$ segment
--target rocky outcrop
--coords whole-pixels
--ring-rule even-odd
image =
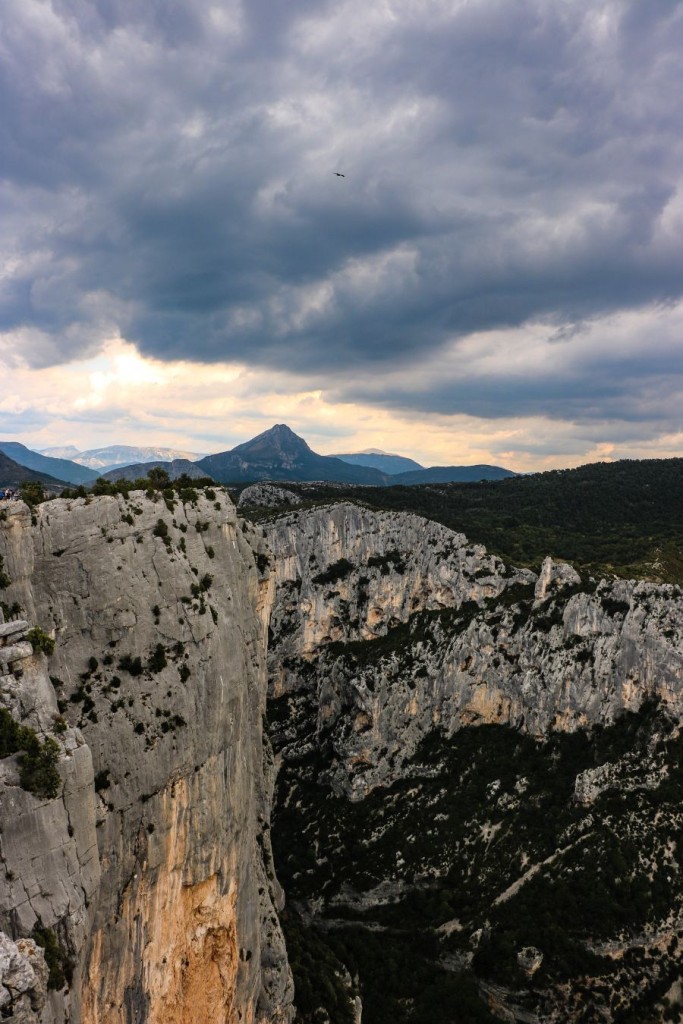
[[[271,686],[274,697],[301,689],[315,692],[318,734],[331,739],[339,759],[338,782],[356,796],[396,776],[426,734],[437,725],[449,735],[465,724],[509,724],[538,736],[613,721],[622,711],[635,711],[647,697],[657,697],[678,714],[683,712],[683,616],[679,587],[621,581],[583,584],[574,568],[546,559],[538,579],[528,571],[511,570],[484,550],[444,527],[413,516],[375,512],[344,504],[280,517],[266,527],[274,554],[277,592],[272,619]]]
[[[301,505],[303,499],[297,494],[282,487],[265,483],[258,483],[247,486],[241,493],[238,502],[238,508],[252,507],[275,508],[284,508]]]
[[[47,971],[42,953],[28,937],[38,928],[50,930],[65,961],[75,960],[81,952],[92,922],[92,903],[98,891],[100,868],[97,849],[94,778],[91,753],[79,728],[68,728],[58,709],[56,695],[48,675],[46,656],[33,650],[26,620],[17,619],[0,624],[0,706],[8,710],[13,720],[34,731],[37,737],[50,736],[58,745],[59,791],[55,797],[27,789],[21,778],[18,754],[0,760],[0,807],[3,825],[0,841],[0,940],[10,959],[10,974],[23,964],[20,974],[25,986],[13,1009],[16,1019],[28,1021],[62,1020],[73,1009],[69,991],[47,992]],[[18,540],[27,513],[16,505],[9,525]],[[4,982],[9,993],[15,993],[15,983]]]
[[[528,584],[536,578],[526,570],[507,570],[502,561],[479,545],[469,545],[465,537],[439,524],[402,513],[376,512],[346,502],[282,516],[265,526],[273,557],[277,594],[271,618],[272,643],[269,648],[272,693],[276,696],[301,685],[299,666],[289,664],[293,656],[310,659],[329,644],[380,638],[418,612],[459,608],[471,601],[477,605],[496,597],[513,584]]]
[[[434,1019],[434,1008],[447,1005],[455,1018],[576,1024],[597,1020],[667,1020],[681,1009],[667,993],[681,966],[680,798],[683,760],[683,605],[679,586],[583,578],[571,567],[546,559],[538,575],[513,571],[457,534],[419,518],[338,505],[279,516],[264,524],[275,555],[277,590],[271,624],[271,732],[280,768],[274,830],[278,869],[298,919],[291,927],[297,943],[308,937],[309,955],[293,961],[295,978],[307,978],[314,950],[322,967],[314,994],[321,1017],[331,1005],[328,994],[345,967],[359,971],[363,1004],[400,1016],[408,1005],[416,1019]]]
[[[549,556],[544,559],[534,590],[534,606],[537,607],[549,598],[561,593],[567,588],[571,588],[581,584],[581,577],[572,566],[565,563],[557,563]]]
[[[16,943],[0,932],[0,1013],[4,1019],[12,1020],[17,1024],[38,1024],[45,1006],[48,978],[48,969],[42,951],[32,939],[20,939]]]
[[[63,791],[53,800],[41,800],[17,786],[16,756],[0,762],[4,829],[1,849],[6,874],[0,881],[0,925],[13,940],[29,935],[36,924],[52,930],[75,965],[71,985],[50,994],[42,1022],[93,1024],[203,1024],[208,1021],[285,1022],[291,1015],[292,987],[276,910],[282,896],[273,875],[269,841],[270,777],[261,731],[265,702],[265,632],[271,585],[255,564],[261,535],[238,522],[231,500],[221,491],[182,502],[132,495],[53,501],[30,511],[19,502],[10,507],[0,527],[0,553],[11,584],[2,595],[6,603],[20,605],[24,619],[55,639],[51,657],[27,651],[17,624],[10,624],[4,657],[12,671],[1,679],[3,705],[45,735],[57,721]]]
[[[173,497],[143,493],[52,501],[32,510],[13,502],[0,518],[0,584],[7,622],[0,622],[0,707],[56,759],[57,791],[28,787],[20,746],[0,760],[0,1001],[20,1020],[45,1024],[202,1024],[216,1021],[273,1024],[291,1020],[293,989],[278,913],[283,904],[270,845],[271,800],[276,768],[285,763],[281,817],[291,839],[290,877],[315,915],[326,901],[359,913],[431,893],[446,878],[462,908],[444,907],[435,924],[465,920],[489,942],[486,914],[501,916],[544,871],[559,870],[592,829],[593,812],[615,793],[636,793],[639,829],[651,827],[644,801],[679,769],[672,751],[678,732],[651,732],[651,748],[615,749],[606,766],[587,755],[573,763],[572,734],[598,724],[605,728],[656,699],[670,721],[681,721],[683,619],[680,588],[622,581],[582,581],[573,568],[546,560],[539,575],[512,568],[460,534],[416,516],[376,511],[348,503],[283,513],[259,528],[240,521],[227,494],[219,489]],[[559,758],[572,777],[551,844],[535,819],[516,845],[515,818],[532,806],[556,814],[555,791],[543,789]],[[515,967],[534,985],[551,957],[532,934],[514,952]],[[511,754],[500,767],[477,725],[515,727],[491,731]],[[661,816],[648,872],[670,845],[670,823]],[[267,647],[275,759],[264,736]],[[453,812],[452,792],[469,789],[467,813]],[[356,966],[346,996],[361,1013]],[[470,965],[475,954],[456,949],[449,964]],[[478,862],[474,904],[462,897]],[[466,734],[471,756],[462,755],[454,738]],[[365,827],[349,866],[343,854]],[[420,811],[407,833],[400,831],[410,809]],[[335,992],[347,969],[330,967]],[[446,935],[455,945],[461,924]]]

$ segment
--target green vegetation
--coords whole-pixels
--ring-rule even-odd
[[[163,540],[164,544],[168,547],[170,547],[170,538],[167,524],[163,520],[159,518],[156,523],[152,531],[153,536],[158,537]]]
[[[675,955],[646,971],[647,956],[635,948],[616,963],[591,947],[602,942],[629,942],[672,919],[683,896],[683,811],[683,735],[654,701],[610,726],[572,734],[554,734],[544,743],[504,726],[464,727],[450,739],[437,730],[426,736],[400,779],[351,803],[330,781],[336,766],[335,747],[324,735],[311,745],[317,731],[315,703],[303,692],[279,698],[269,706],[271,740],[284,761],[278,777],[273,825],[273,846],[278,876],[286,891],[289,907],[317,906],[310,924],[291,910],[283,924],[288,938],[293,935],[293,972],[307,1007],[324,1006],[330,1015],[344,1005],[331,990],[337,960],[358,983],[368,1024],[398,1021],[494,1021],[478,992],[478,980],[515,989],[530,1007],[538,990],[557,991],[559,999],[609,1008],[614,1020],[645,1020],[627,1014],[663,995],[666,971],[679,971]],[[578,773],[609,762],[617,773],[588,806],[573,799]],[[517,954],[530,945],[542,951],[543,963],[531,982],[518,967]],[[372,891],[390,882],[394,894],[373,901]],[[644,786],[637,781],[656,768],[657,781]],[[524,884],[500,897],[534,865]],[[353,894],[361,895],[369,909],[361,910]],[[475,951],[471,969],[465,958]]]
[[[297,1024],[318,1024],[323,1020],[329,1020],[330,1024],[354,1024],[355,1016],[348,986],[344,984],[345,967],[313,929],[308,929],[295,911],[287,910],[279,915],[286,939],[288,958],[295,982],[297,1017]]]
[[[48,656],[54,654],[55,643],[54,639],[49,636],[41,627],[37,626],[28,631],[27,639],[32,645],[34,652],[42,652]]]
[[[378,555],[370,556],[367,563],[369,567],[378,567],[383,576],[389,574],[392,570],[398,574],[402,574],[405,570],[405,562],[400,552],[396,550],[392,550],[383,555]]]
[[[57,767],[61,748],[55,740],[48,736],[42,744],[35,731],[31,727],[19,725],[5,708],[0,708],[0,758],[20,752],[19,761],[20,783],[23,788],[37,796],[51,799],[57,796],[61,787],[61,778]]]
[[[330,565],[327,569],[313,577],[312,582],[319,585],[336,583],[350,574],[354,569],[353,565],[347,558],[342,558]]]
[[[149,658],[147,665],[148,671],[155,674],[163,670],[167,665],[167,660],[165,650],[163,644],[158,643]]]
[[[171,482],[166,472],[161,467],[150,470],[148,476],[131,480],[123,479],[115,481],[98,478],[89,490],[94,495],[122,495],[127,498],[132,491],[143,490],[151,497],[160,496],[162,492],[170,492],[169,499],[175,493],[181,501],[196,503],[198,489],[209,489],[214,494],[215,482],[208,477],[195,480],[184,474]],[[84,486],[63,489],[61,496],[67,498],[87,497],[89,492]]]
[[[43,484],[40,481],[26,480],[21,483],[20,490],[20,497],[32,510],[37,505],[45,501],[46,496]]]
[[[118,663],[118,668],[126,672],[132,676],[140,676],[143,671],[143,667],[141,659],[139,656],[133,657],[129,654],[124,654],[120,659]]]
[[[4,561],[2,555],[0,555],[0,589],[5,589],[11,584],[11,580],[8,575],[4,571]]]
[[[259,574],[264,575],[270,566],[270,559],[266,553],[254,551],[254,557]]]
[[[96,792],[100,792],[110,787],[110,769],[100,770],[95,776],[94,783]]]
[[[191,592],[193,597],[199,598],[210,589],[213,582],[213,578],[211,574],[206,573],[201,578],[197,584],[191,584]]]
[[[570,470],[558,470],[498,481],[382,487],[352,487],[317,485],[289,486],[311,504],[349,500],[379,508],[417,513],[466,534],[471,541],[480,543],[512,564],[536,568],[547,554],[574,563],[578,568],[594,574],[612,573],[629,578],[645,578],[668,582],[683,582],[683,540],[680,524],[680,510],[683,505],[683,458],[593,464]],[[270,513],[258,512],[255,518],[266,518]]]
[[[31,935],[37,945],[43,949],[46,963],[49,971],[48,980],[48,989],[55,990],[61,990],[72,981],[74,965],[70,956],[61,946],[56,933],[53,929],[43,927],[41,923],[37,923],[34,928]]]

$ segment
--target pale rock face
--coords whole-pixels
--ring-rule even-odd
[[[543,960],[543,953],[534,947],[530,946],[524,948],[518,952],[517,959],[520,967],[528,977],[532,977],[541,967]]]
[[[273,874],[268,830],[272,779],[261,730],[265,699],[265,633],[273,585],[256,570],[255,553],[263,544],[260,533],[238,523],[230,498],[220,492],[219,509],[201,495],[196,505],[176,503],[172,511],[138,492],[129,497],[59,500],[39,506],[33,516],[18,502],[0,525],[0,553],[12,584],[2,599],[20,603],[27,623],[37,624],[56,639],[49,663],[42,654],[22,659],[22,678],[6,674],[0,681],[1,702],[19,719],[45,734],[52,730],[59,698],[70,728],[61,736],[63,791],[55,800],[41,800],[19,788],[15,757],[0,761],[0,797],[5,827],[0,848],[5,868],[0,881],[0,926],[27,935],[37,920],[54,929],[77,963],[71,990],[50,994],[42,1024],[163,1024],[203,1024],[207,1021],[275,1022],[291,1019],[292,984],[275,907],[282,897]],[[18,629],[5,636],[16,649]]]
[[[58,768],[63,783],[60,794],[54,799],[41,798],[21,788],[16,755],[0,760],[0,810],[3,826],[0,842],[0,928],[14,936],[28,935],[38,923],[50,928],[60,925],[64,949],[71,955],[81,950],[92,922],[91,901],[96,897],[100,876],[96,829],[94,778],[91,754],[79,729],[68,728],[56,736],[62,750]],[[20,618],[0,625],[0,706],[6,708],[15,720],[34,728],[39,735],[51,734],[58,712],[55,692],[48,676],[47,658],[36,653],[26,638],[30,623]],[[62,1020],[71,1010],[71,998],[69,992],[47,994],[47,970],[42,952],[35,953],[33,940],[23,939],[17,943],[34,968],[35,978],[13,1010],[15,1020]],[[5,565],[13,544],[22,540],[22,529],[27,523],[26,510],[18,505],[10,521],[10,544],[4,548]]]
[[[284,488],[271,484],[257,483],[247,487],[241,492],[238,502],[238,508],[253,507],[276,508],[301,505],[303,500],[299,495]]]
[[[612,721],[625,710],[637,710],[647,697],[656,697],[678,714],[683,713],[683,615],[678,587],[621,581],[603,582],[592,592],[575,593],[582,581],[573,568],[546,559],[538,580],[532,573],[506,569],[502,562],[444,527],[413,516],[371,512],[345,504],[280,517],[266,527],[274,553],[277,593],[271,622],[274,641],[269,655],[273,695],[305,689],[317,705],[318,733],[331,739],[338,757],[335,783],[353,799],[401,775],[402,767],[422,738],[437,725],[450,735],[464,724],[507,723],[537,736]],[[404,632],[395,646],[375,656],[370,642],[355,657],[334,641],[373,641],[419,612],[451,608],[462,613],[432,621],[425,634]],[[350,563],[338,580],[325,582],[341,559]]]
[[[32,939],[21,939],[16,942],[0,931],[0,1013],[4,1019],[8,1019],[17,1024],[40,1024],[46,1001],[48,970],[42,951]]]
[[[309,701],[315,712],[315,741],[324,736],[334,751],[332,782],[353,800],[399,776],[423,737],[437,725],[449,735],[468,723],[507,723],[537,736],[612,720],[654,695],[680,716],[683,711],[683,618],[679,588],[618,581],[584,589],[574,569],[545,560],[540,576],[512,568],[447,528],[412,515],[375,512],[347,503],[281,515],[263,530],[239,522],[227,495],[172,507],[135,495],[52,501],[34,511],[14,503],[0,526],[0,555],[12,583],[2,599],[21,604],[21,618],[0,625],[0,706],[43,736],[52,734],[61,706],[67,728],[58,732],[62,792],[48,801],[21,789],[16,755],[0,760],[0,972],[20,971],[25,989],[5,985],[21,1024],[224,1024],[286,1024],[292,1017],[292,983],[277,914],[284,900],[273,871],[269,826],[275,764],[261,728],[265,708],[267,631],[273,639],[268,657],[272,694]],[[47,994],[45,962],[27,937],[37,922],[54,931],[77,965],[71,989]],[[584,773],[577,781],[576,799],[583,802],[631,777],[626,763]],[[35,654],[26,636],[36,624],[56,639],[52,657]]]
[[[468,545],[465,536],[417,516],[367,510],[347,502],[283,516],[266,526],[268,540],[273,552],[277,594],[270,625],[275,642],[269,654],[272,692],[277,695],[300,686],[298,669],[291,674],[286,666],[289,655],[310,658],[329,642],[377,638],[418,611],[457,608],[469,601],[479,603],[496,596],[513,583],[531,583],[536,577],[526,570],[507,570],[502,562],[479,545]]]
[[[565,563],[557,563],[549,556],[544,559],[539,576],[536,582],[534,594],[536,607],[551,596],[560,592],[568,587],[577,585],[581,583],[581,577],[572,566]]]

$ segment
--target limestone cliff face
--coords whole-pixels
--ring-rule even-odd
[[[37,920],[55,932],[76,963],[70,990],[51,995],[45,1023],[67,1020],[84,1024],[205,1024],[287,1020],[291,1015],[291,982],[275,906],[281,897],[272,872],[269,837],[271,767],[261,738],[265,696],[265,628],[272,587],[254,563],[261,536],[239,523],[230,500],[220,491],[185,503],[148,500],[144,495],[54,501],[38,507],[32,515],[22,504],[11,505],[0,529],[0,550],[11,584],[2,597],[20,605],[26,620],[54,636],[55,650],[48,663],[42,654],[23,659],[21,680],[12,673],[2,678],[2,703],[45,735],[61,710],[69,728],[57,737],[63,749],[59,767],[66,784],[58,797],[42,802],[16,785],[15,758],[1,761],[4,878],[0,879],[1,928],[13,938],[28,935]]]
[[[423,737],[437,724],[449,735],[465,724],[507,723],[537,736],[611,721],[624,710],[636,710],[647,697],[658,697],[678,714],[683,713],[683,615],[678,587],[621,581],[583,585],[574,570],[547,560],[538,579],[530,572],[506,569],[502,562],[448,529],[415,516],[372,512],[348,504],[281,516],[266,528],[274,554],[277,593],[272,620],[271,681],[274,696],[302,689],[315,694],[318,736],[331,740],[338,758],[337,781],[351,795],[360,796],[374,785],[396,777]]]
[[[513,583],[530,583],[536,578],[526,570],[507,570],[502,561],[479,545],[469,545],[465,537],[438,524],[407,513],[375,512],[346,502],[326,507],[283,515],[266,526],[268,543],[272,547],[277,593],[271,620],[270,668],[274,695],[300,687],[299,667],[290,672],[288,657],[311,658],[318,650],[335,641],[370,640],[383,635],[418,611],[457,608],[469,601],[480,603],[498,596]]]
[[[275,557],[277,590],[271,626],[271,733],[280,769],[273,827],[278,867],[290,901],[286,927],[327,965],[313,986],[319,1014],[345,1002],[350,1017],[353,999],[335,982],[350,969],[366,1016],[401,1017],[408,1005],[415,1020],[435,1020],[445,1006],[455,1019],[516,1021],[537,1024],[670,1020],[680,1014],[683,876],[680,870],[683,773],[683,608],[680,587],[580,578],[572,568],[546,559],[539,574],[517,573],[440,526],[412,517],[338,506],[282,515],[265,526]],[[295,978],[307,982],[313,959],[292,956]]]

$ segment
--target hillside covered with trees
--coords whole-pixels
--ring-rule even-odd
[[[464,533],[513,564],[536,568],[547,554],[572,563],[584,571],[666,582],[683,582],[683,458],[660,460],[624,460],[612,463],[596,463],[569,470],[558,470],[495,481],[413,486],[367,487],[328,486],[324,484],[286,485],[311,503],[349,499],[379,508],[414,512]]]

